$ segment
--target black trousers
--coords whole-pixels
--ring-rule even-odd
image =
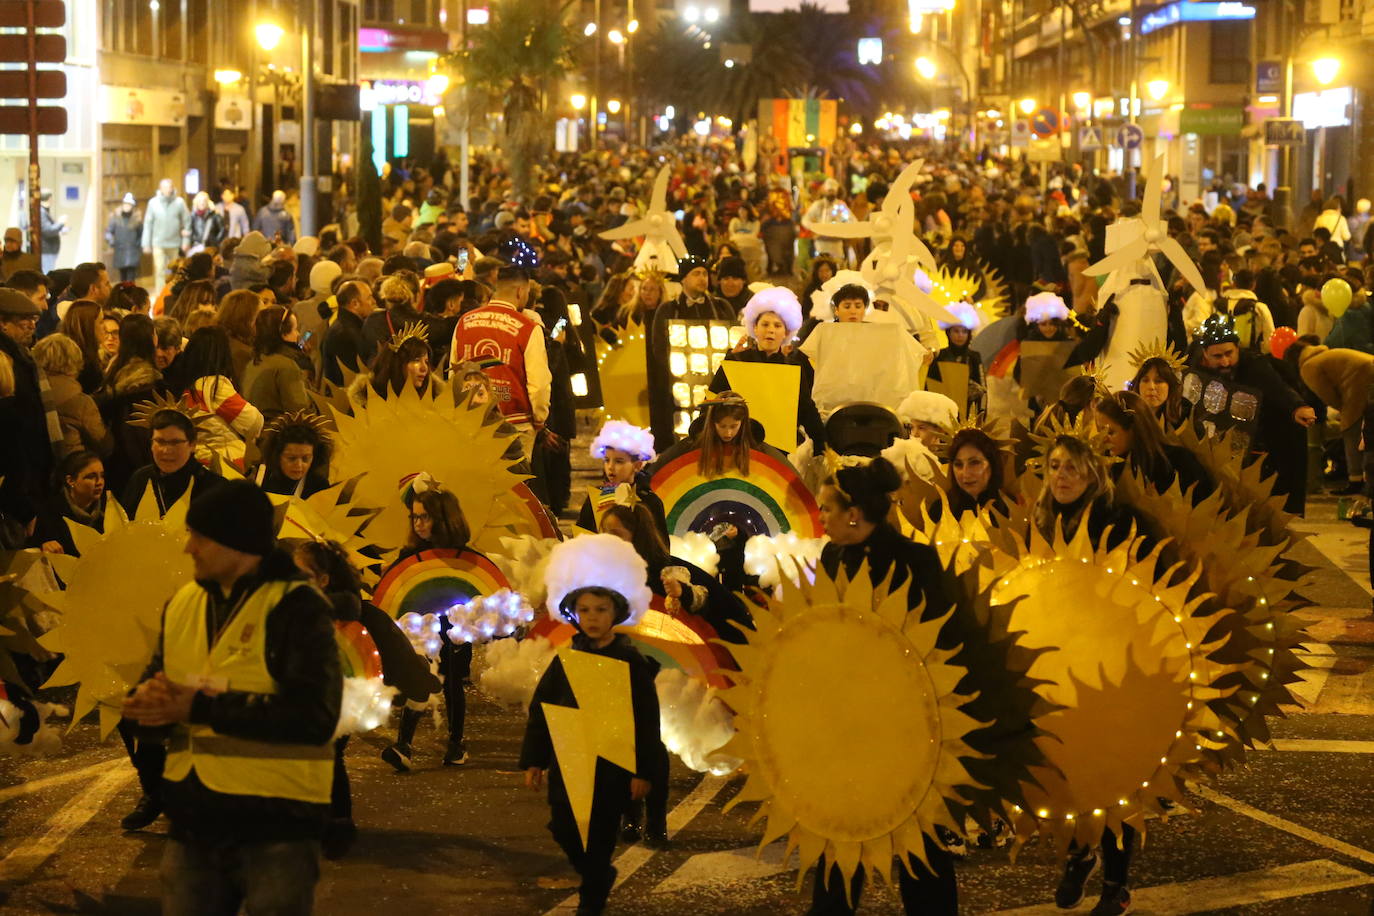
[[[352,820],[351,783],[346,769],[345,752],[350,736],[345,735],[336,740],[334,744],[335,751],[333,777],[331,788],[330,817],[337,820]]]
[[[446,643],[441,647],[440,658],[440,671],[443,681],[444,697],[451,741],[462,741],[464,735],[466,706],[465,679],[470,675],[473,649],[471,643],[457,644]]]
[[[896,866],[900,896],[905,914],[929,914],[933,916],[951,916],[958,913],[958,897],[953,856],[926,836],[923,850],[930,864],[929,870],[914,856],[908,860],[915,875],[909,874],[902,864]],[[822,870],[818,866],[814,880],[812,905],[806,916],[852,916],[858,907],[862,896],[866,876],[861,866],[850,881],[850,900],[846,900],[843,876],[838,866],[832,866],[827,879],[822,882]]]
[[[135,768],[143,795],[160,801],[166,757],[166,747],[162,741],[145,737],[138,734],[136,725],[128,719],[121,719],[117,726],[120,736],[124,743],[131,762]]]
[[[582,880],[579,890],[579,906],[599,913],[604,906],[612,887],[614,876],[611,865],[623,812],[629,796],[630,773],[599,758],[596,763],[595,785],[586,844],[584,848],[559,768],[555,765],[548,771],[549,830]]]
[[[626,822],[637,825],[643,824],[650,830],[666,830],[666,821],[669,790],[668,786],[670,758],[666,746],[660,741],[658,747],[653,753],[653,767],[649,777],[651,784],[650,792],[643,801],[627,800]]]

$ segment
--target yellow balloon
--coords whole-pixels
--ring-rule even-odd
[[[1330,314],[1334,317],[1340,317],[1347,309],[1352,299],[1352,290],[1347,281],[1339,278],[1334,278],[1327,281],[1323,286],[1321,292],[1321,299]]]

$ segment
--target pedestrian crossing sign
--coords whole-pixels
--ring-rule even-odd
[[[1092,126],[1086,126],[1080,128],[1078,132],[1079,148],[1084,151],[1089,151],[1101,149],[1105,145],[1103,141],[1103,134],[1101,128]]]

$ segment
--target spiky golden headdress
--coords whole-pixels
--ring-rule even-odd
[[[131,426],[149,427],[155,415],[165,410],[171,410],[182,414],[190,420],[199,433],[203,431],[206,423],[212,415],[206,411],[186,405],[182,400],[166,392],[156,390],[150,397],[133,405],[128,422]]]
[[[333,426],[329,419],[321,414],[302,409],[281,414],[268,423],[264,429],[262,436],[266,439],[280,434],[289,427],[308,427],[324,440],[332,441],[335,433]]]
[[[422,322],[415,321],[404,324],[400,332],[394,335],[388,346],[394,352],[398,352],[402,345],[409,339],[416,339],[427,344],[429,343],[428,327]]]
[[[1156,358],[1164,360],[1175,374],[1180,377],[1185,367],[1185,360],[1183,355],[1179,353],[1167,342],[1157,338],[1150,342],[1141,344],[1135,349],[1128,353],[1127,358],[1137,372],[1146,361]]]
[[[1123,460],[1108,453],[1106,431],[1098,427],[1093,421],[1090,407],[1083,409],[1071,422],[1066,422],[1057,414],[1046,415],[1045,422],[1029,435],[1035,444],[1036,457],[1027,464],[1037,470],[1043,470],[1050,453],[1059,439],[1067,437],[1081,441],[1095,454],[1108,464],[1113,464]]]

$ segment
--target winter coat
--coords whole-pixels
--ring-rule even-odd
[[[1325,346],[1333,349],[1344,348],[1374,354],[1374,308],[1367,303],[1358,305],[1352,303],[1345,312],[1338,318],[1324,341]]]
[[[83,391],[79,382],[74,376],[50,374],[48,378],[53,400],[62,429],[64,442],[64,454],[70,454],[83,449],[94,451],[103,457],[109,455],[113,448],[113,436],[106,426],[94,399]]]
[[[0,399],[0,496],[0,513],[25,524],[34,517],[46,493],[55,458],[53,451],[43,394],[43,374],[34,362],[27,348],[15,342],[6,334],[0,333],[0,353],[12,360],[16,391],[9,397]]]
[[[1308,346],[1298,356],[1300,374],[1303,382],[1327,407],[1339,410],[1341,431],[1348,430],[1363,419],[1370,384],[1374,382],[1374,355],[1351,349],[1330,349],[1324,346]]]
[[[339,367],[340,362],[352,372],[361,372],[370,364],[376,351],[375,345],[370,345],[363,331],[363,320],[348,309],[340,309],[335,321],[329,328],[321,347],[321,358],[324,377],[336,385],[343,385],[344,376]]]
[[[105,242],[114,251],[113,267],[117,269],[135,268],[140,265],[142,255],[141,242],[144,221],[141,213],[135,210],[125,213],[121,208],[111,215],[105,234]]]
[[[225,236],[225,231],[223,219],[212,207],[203,211],[192,211],[190,218],[190,236],[188,247],[195,248],[218,247]]]
[[[243,371],[242,388],[244,397],[253,405],[259,409],[268,421],[283,413],[307,408],[311,402],[306,389],[306,373],[298,362],[287,352],[278,351],[262,357],[261,361],[249,362]]]
[[[951,602],[944,587],[942,562],[934,548],[914,543],[884,521],[877,526],[864,542],[851,545],[827,543],[821,553],[820,564],[832,578],[837,578],[841,569],[851,578],[857,575],[862,563],[867,563],[870,580],[875,586],[884,581],[890,573],[892,577],[889,588],[894,589],[909,581],[908,606],[915,609],[924,598],[925,604],[922,619],[929,620],[940,616],[949,609]]]
[[[236,201],[226,205],[222,203],[218,205],[218,210],[225,227],[225,236],[231,238],[242,237],[248,234],[251,229],[246,209]]]
[[[49,206],[43,204],[40,208],[40,231],[42,248],[45,253],[57,252],[60,248],[61,238],[65,228],[63,224],[54,219]]]
[[[107,491],[95,505],[89,514],[71,504],[64,487],[60,487],[40,509],[34,533],[29,541],[29,546],[41,548],[43,544],[54,541],[61,545],[63,555],[75,557],[79,556],[67,519],[77,524],[90,528],[99,533],[103,533],[104,514],[108,500],[112,498]]]
[[[281,243],[288,245],[294,245],[296,238],[294,219],[284,206],[273,207],[270,203],[259,210],[252,227],[261,233],[270,241],[279,235]]]
[[[157,193],[147,202],[143,223],[142,248],[184,248],[191,224],[190,212],[184,200],[176,195],[169,197]]]

